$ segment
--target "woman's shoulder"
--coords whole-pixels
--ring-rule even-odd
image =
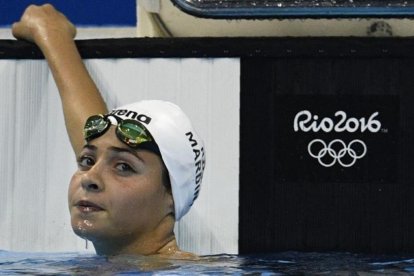
[[[196,255],[192,253],[184,251],[178,249],[176,251],[168,253],[163,253],[159,255],[159,257],[171,259],[180,260],[199,260],[200,258]]]

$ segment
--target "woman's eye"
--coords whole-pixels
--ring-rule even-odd
[[[124,172],[135,172],[135,171],[131,166],[126,163],[120,163],[116,165],[116,169],[119,171]]]
[[[92,167],[95,163],[94,159],[88,156],[81,156],[80,158],[79,156],[78,163],[79,167],[84,168],[88,168]]]

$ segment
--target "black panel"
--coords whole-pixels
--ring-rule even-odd
[[[414,78],[410,77],[414,69],[414,59],[394,58],[332,58],[244,58],[241,64],[241,126],[239,251],[243,253],[294,250],[312,251],[341,250],[367,252],[391,252],[414,251],[413,215],[414,211],[412,181],[414,177],[413,168],[414,162],[413,129]],[[355,138],[366,143],[367,154],[349,167],[341,166],[338,161],[330,167],[323,167],[308,153],[308,144],[313,139],[321,139],[328,142],[339,138],[347,147]],[[367,121],[376,110],[380,114],[373,118],[379,120],[382,127],[361,133],[361,127],[356,131],[294,131],[294,117],[300,110],[310,110],[313,118],[305,125],[310,129],[313,121],[320,123],[323,118],[331,118],[334,123],[339,122],[344,116],[333,116],[337,110],[345,111],[348,119],[353,117]],[[332,152],[338,156],[343,145],[338,143]],[[325,150],[326,157],[333,159]]]
[[[207,38],[141,38],[107,39],[77,40],[76,43],[83,58],[134,58],[163,57],[167,58],[176,57],[294,57],[304,58],[309,57],[359,57],[414,57],[414,38],[352,38],[334,37],[280,38],[265,37],[259,38],[218,38],[211,37]],[[9,40],[0,40],[0,59],[43,59],[42,54],[34,44],[23,41]]]

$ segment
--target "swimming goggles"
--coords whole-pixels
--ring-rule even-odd
[[[143,124],[135,120],[127,119],[122,119],[112,114],[103,115],[99,114],[100,115],[93,115],[87,119],[83,131],[84,139],[88,142],[93,139],[101,136],[110,128],[111,124],[109,117],[111,116],[115,118],[117,122],[115,132],[119,140],[129,146],[133,148],[147,149],[159,155],[161,155],[158,147],[154,140],[149,132]]]

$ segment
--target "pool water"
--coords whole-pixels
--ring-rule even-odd
[[[152,257],[123,256],[109,259],[92,254],[76,253],[23,253],[4,251],[0,251],[0,275],[133,275],[137,274],[158,275],[215,275],[219,274],[234,275],[371,275],[408,275],[414,272],[414,255],[369,255],[346,253],[311,253],[291,252],[257,255],[221,255],[203,256],[197,261],[169,260]]]

